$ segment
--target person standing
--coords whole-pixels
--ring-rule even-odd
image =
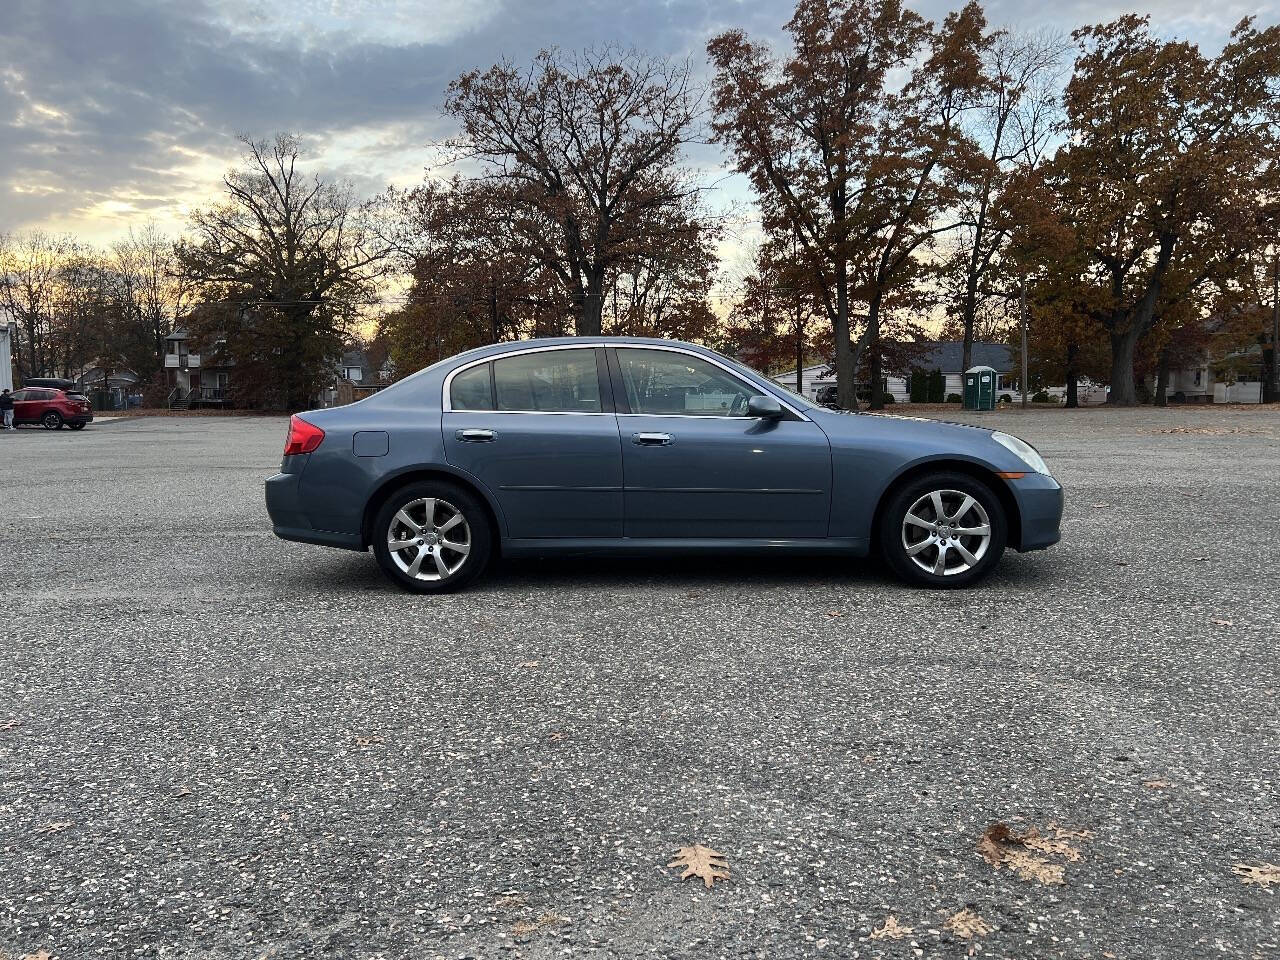
[[[7,388],[0,392],[0,414],[3,418],[3,426],[5,430],[15,430],[14,423],[14,401],[10,390]]]

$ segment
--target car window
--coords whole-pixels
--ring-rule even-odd
[[[456,375],[451,382],[450,393],[450,407],[455,410],[482,410],[486,411],[494,409],[489,363],[484,363],[464,370]]]
[[[19,390],[12,393],[11,396],[14,401],[24,401],[28,399],[28,391],[24,390]]]
[[[504,411],[570,412],[589,413],[602,411],[596,360],[593,348],[541,351],[502,358],[493,361],[496,409]]]
[[[747,416],[747,402],[751,396],[764,395],[762,391],[750,385],[710,362],[685,354],[666,351],[635,349],[618,349],[617,354],[624,388],[631,412],[655,415]]]

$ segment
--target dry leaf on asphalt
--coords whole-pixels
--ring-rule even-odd
[[[534,920],[523,920],[516,923],[513,927],[514,933],[522,935],[535,933],[548,927],[568,922],[568,918],[553,912],[545,912]]]
[[[725,856],[700,844],[689,847],[679,847],[676,856],[667,866],[671,868],[685,867],[680,877],[681,881],[696,876],[703,880],[706,887],[711,888],[716,880],[728,879],[730,875]]]
[[[950,917],[943,923],[943,928],[957,936],[967,939],[983,936],[995,930],[994,926],[983,919],[972,909],[967,907]]]
[[[1268,889],[1273,885],[1280,885],[1280,866],[1269,863],[1261,863],[1254,865],[1240,863],[1233,865],[1232,872],[1241,878],[1243,883],[1257,885]]]
[[[176,797],[183,797],[191,795],[192,791],[189,786],[184,784],[176,788],[173,795]]]
[[[63,831],[72,825],[72,821],[56,821],[37,828],[34,832],[37,834],[51,834]]]
[[[363,748],[376,744],[380,744],[384,742],[384,738],[378,735],[366,736],[357,735],[355,738],[356,745]]]
[[[536,668],[540,665],[540,660],[529,660],[525,661],[522,661],[517,664],[517,668],[530,669]]]
[[[1078,862],[1081,857],[1080,851],[1071,841],[1091,837],[1090,831],[1063,828],[1051,823],[1049,827],[1051,834],[1043,834],[1035,828],[1016,833],[1006,823],[996,822],[987,828],[978,844],[978,850],[985,860],[996,869],[1008,868],[1021,878],[1049,885],[1064,884],[1064,871],[1062,866],[1046,858],[1056,856],[1071,862]]]
[[[873,930],[870,936],[872,940],[889,939],[901,939],[912,933],[912,928],[900,925],[894,915],[888,915],[882,926]]]
[[[1156,778],[1158,779],[1147,780],[1143,782],[1144,787],[1152,789],[1162,789],[1172,786],[1171,782],[1163,778]]]
[[[34,953],[25,954],[20,960],[53,960],[53,954],[43,949],[42,949]]]
[[[11,719],[0,725],[0,730],[8,731],[14,729],[22,724],[22,720]]]
[[[1211,621],[1214,625],[1223,626],[1232,626],[1234,621],[1223,619],[1212,619]]]

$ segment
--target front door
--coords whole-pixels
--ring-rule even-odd
[[[483,482],[501,506],[511,538],[617,538],[622,536],[622,456],[602,350],[591,347],[541,348],[507,355],[461,368],[447,379],[442,423],[447,461]]]
[[[625,536],[632,538],[725,538],[782,539],[826,537],[828,531],[831,493],[831,458],[828,438],[817,425],[788,411],[788,419],[774,420],[747,417],[747,400],[765,392],[709,359],[675,349],[617,347],[613,365],[625,480]]]

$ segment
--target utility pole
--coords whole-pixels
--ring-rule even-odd
[[[1026,293],[1026,282],[1024,277],[1021,284],[1020,297],[1021,331],[1021,406],[1025,411],[1028,401],[1028,317]]]
[[[1280,404],[1280,245],[1273,251],[1273,306],[1272,329],[1272,355],[1271,362],[1272,384],[1271,402]]]

